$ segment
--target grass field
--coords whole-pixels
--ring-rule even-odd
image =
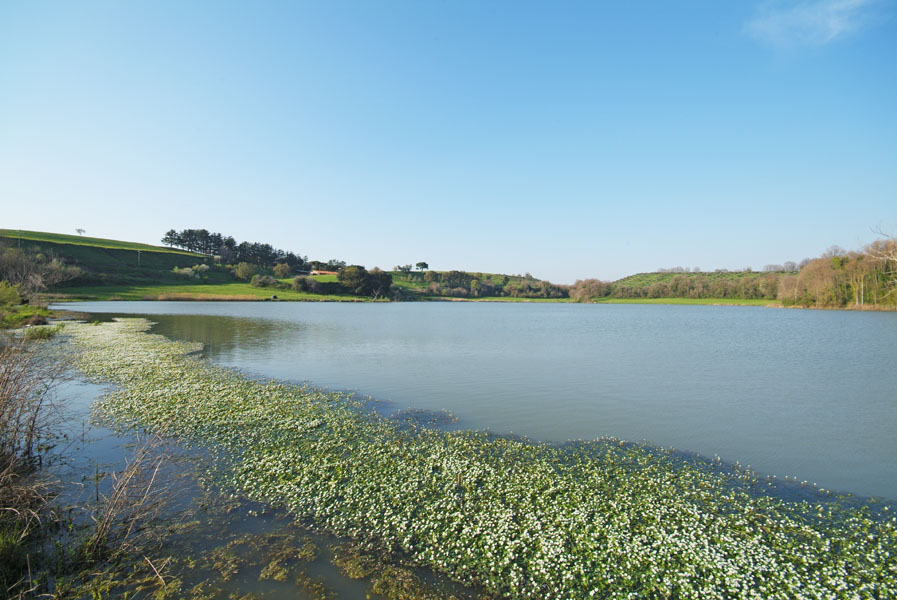
[[[199,258],[205,258],[200,255],[190,252],[159,246],[140,243],[64,234],[10,229],[0,229],[0,237],[5,237],[12,240],[19,240],[38,242],[45,242],[57,244],[68,244],[113,249],[171,253],[191,256]]]
[[[138,285],[119,285],[72,287],[61,289],[51,297],[58,300],[200,300],[266,300],[275,295],[281,300],[332,301],[363,301],[371,299],[349,295],[324,295],[269,288],[258,288],[245,283],[222,283],[218,284]]]

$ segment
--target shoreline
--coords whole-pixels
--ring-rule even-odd
[[[260,296],[215,294],[173,293],[161,294],[154,297],[146,295],[139,298],[125,298],[114,294],[106,297],[98,296],[85,296],[71,297],[57,293],[39,294],[39,299],[47,304],[89,302],[124,302],[133,301],[160,302],[164,301],[183,302],[315,302],[348,303],[441,302],[501,303],[514,304],[522,303],[545,304],[645,305],[680,306],[742,306],[783,309],[826,310],[866,312],[897,312],[897,306],[869,305],[835,307],[831,306],[814,306],[786,305],[777,301],[744,299],[692,298],[611,298],[588,302],[580,302],[567,298],[535,298],[501,297],[468,298],[458,297],[423,297],[410,300],[396,300],[362,297],[339,297],[320,295],[313,297],[281,297],[276,293],[268,297]]]

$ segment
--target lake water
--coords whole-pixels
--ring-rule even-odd
[[[311,382],[318,386],[354,390],[396,408],[448,409],[460,418],[458,426],[525,435],[536,440],[559,441],[609,436],[670,447],[747,465],[764,474],[788,475],[836,490],[897,500],[897,313],[789,310],[743,307],[477,303],[288,303],[96,302],[55,306],[93,313],[147,316],[157,323],[156,331],[172,338],[205,342],[209,359],[260,376]]]

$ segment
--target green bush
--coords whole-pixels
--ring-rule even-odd
[[[258,266],[245,262],[239,262],[234,269],[234,274],[236,278],[245,281],[249,281],[258,273]]]
[[[302,276],[297,276],[292,281],[292,289],[296,291],[318,294],[324,293],[322,283],[310,277]]]
[[[257,274],[252,276],[250,283],[253,287],[273,287],[277,285],[277,280],[272,277],[268,275],[262,276]]]
[[[21,295],[17,286],[12,285],[5,281],[0,281],[0,305],[17,305],[21,303]]]

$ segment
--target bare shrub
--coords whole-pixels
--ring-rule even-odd
[[[577,280],[570,289],[569,296],[579,302],[588,302],[595,298],[602,298],[608,296],[612,290],[612,284],[596,279],[587,279],[583,280]]]
[[[81,548],[81,558],[88,562],[113,557],[123,553],[138,551],[148,543],[156,539],[159,533],[155,527],[173,492],[171,488],[173,481],[160,473],[168,457],[162,450],[163,442],[158,435],[139,441],[123,469],[111,475],[111,487],[107,493],[101,495],[90,516],[93,526],[91,532]]]
[[[0,248],[0,279],[5,280],[10,286],[16,286],[21,293],[27,297],[41,290],[75,278],[81,275],[81,269],[75,266],[67,265],[61,260],[55,257],[27,252],[17,248]]]

